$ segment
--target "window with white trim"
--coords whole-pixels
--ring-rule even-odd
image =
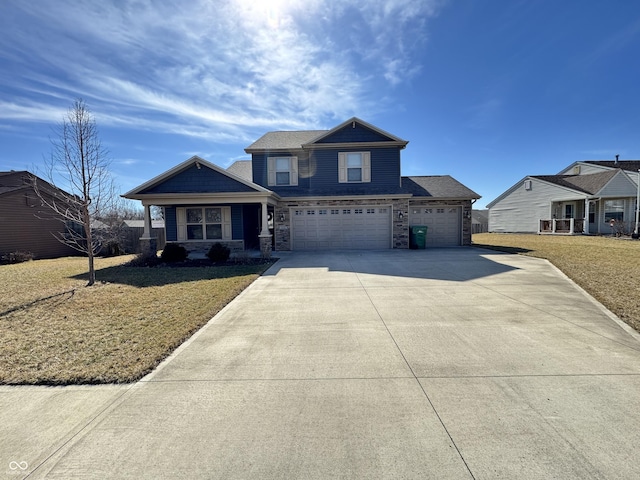
[[[371,177],[370,152],[340,152],[338,155],[338,165],[339,183],[367,183],[371,182]]]
[[[231,218],[230,207],[197,207],[181,207],[177,209],[178,241],[230,240],[232,236],[231,229]]]
[[[298,161],[297,157],[267,157],[268,181],[268,186],[294,186],[298,185]]]
[[[624,221],[624,199],[617,199],[615,200],[605,200],[605,222],[610,222],[611,220],[620,221]]]

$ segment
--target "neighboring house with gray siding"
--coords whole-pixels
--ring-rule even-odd
[[[636,202],[640,161],[617,161],[586,161],[576,162],[555,175],[532,175],[524,178],[487,205],[489,212],[489,232],[549,233],[576,234],[584,233],[591,234],[631,233],[635,225]]]
[[[6,171],[0,173],[0,256],[16,252],[28,252],[33,254],[35,258],[56,258],[65,256],[78,255],[77,251],[57,240],[53,235],[65,232],[65,224],[53,215],[52,211],[42,206],[41,200],[35,193],[32,182],[32,175],[27,171]],[[55,188],[43,180],[38,178],[39,185],[46,185],[42,192],[45,196],[47,188]]]
[[[123,195],[125,198],[141,200],[145,209],[145,237],[151,238],[149,218],[151,205],[164,207],[166,240],[182,244],[189,250],[204,251],[216,242],[226,243],[232,250],[252,249],[299,250],[409,248],[410,226],[428,225],[426,246],[455,246],[471,244],[471,205],[480,196],[448,175],[401,177],[401,152],[408,142],[355,117],[329,130],[268,132],[245,149],[252,159],[236,162],[225,170],[198,157],[194,157]]]

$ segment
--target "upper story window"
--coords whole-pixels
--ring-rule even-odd
[[[340,152],[338,155],[338,159],[339,183],[367,183],[371,181],[370,152]]]
[[[297,157],[270,157],[267,159],[268,177],[268,186],[294,186],[298,185],[298,161]]]

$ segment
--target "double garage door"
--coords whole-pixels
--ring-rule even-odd
[[[304,208],[291,210],[292,222],[292,241],[294,250],[352,249],[387,249],[391,247],[391,207],[372,206],[342,207],[328,207]]]
[[[358,249],[391,249],[392,235],[392,208],[388,206],[379,206],[337,207],[328,207],[291,209],[293,250]],[[435,206],[431,207],[409,207],[409,225],[424,225],[428,227],[426,242],[427,247],[457,246],[461,244],[461,208],[453,206]]]
[[[461,226],[461,208],[449,206],[439,206],[435,207],[410,207],[409,211],[410,217],[410,225],[425,225],[429,228],[427,230],[426,243],[427,247],[432,246],[436,247],[451,246],[457,246],[461,244],[461,234],[460,230]]]

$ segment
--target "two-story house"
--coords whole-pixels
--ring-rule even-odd
[[[125,198],[141,200],[145,208],[146,226],[144,238],[149,239],[150,226],[149,211],[151,205],[163,206],[165,214],[166,241],[182,243],[187,249],[205,251],[215,242],[226,243],[232,250],[251,249],[300,250],[409,248],[410,226],[428,226],[426,246],[455,246],[471,244],[471,205],[480,196],[449,176],[401,176],[401,152],[408,142],[357,118],[353,118],[329,130],[268,132],[245,149],[252,160],[238,162],[225,170],[198,157],[194,157],[125,194]]]

